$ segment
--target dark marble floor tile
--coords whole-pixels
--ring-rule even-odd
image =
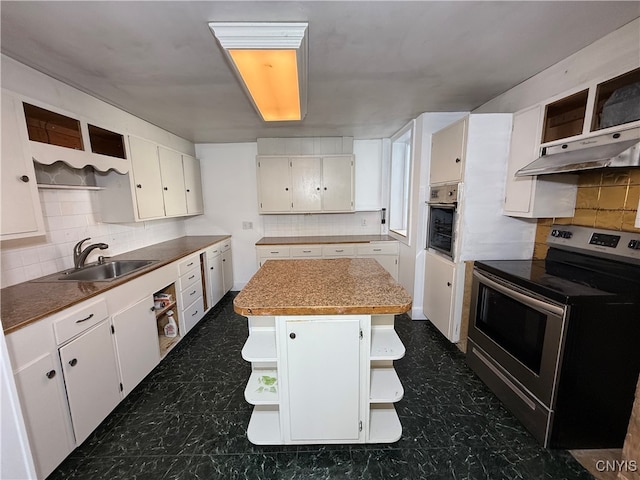
[[[127,480],[131,479],[131,472],[135,469],[137,457],[133,456],[109,457],[100,457],[90,456],[78,461],[75,469],[64,471],[64,465],[47,478],[50,479],[79,480],[96,479],[123,480]]]
[[[154,413],[161,415],[162,413],[174,411],[176,405],[184,393],[181,383],[162,383],[148,382],[128,410],[128,413],[135,413],[139,414]]]
[[[188,478],[178,474],[178,472],[184,472],[192,457],[185,455],[159,455],[157,456],[142,456],[137,458],[134,465],[129,473],[129,480],[154,480],[177,479],[184,479]]]
[[[297,453],[275,453],[270,454],[221,455],[193,455],[186,466],[180,470],[178,465],[168,472],[167,478],[202,480],[263,480],[305,478],[314,478],[295,476],[297,468]]]
[[[116,413],[112,413],[92,432],[86,440],[69,455],[70,458],[78,457],[83,458],[90,456],[101,440],[104,436],[113,430],[116,426],[126,415]]]

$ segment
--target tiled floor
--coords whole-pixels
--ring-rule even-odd
[[[549,451],[541,448],[465,365],[463,355],[427,322],[412,322],[405,315],[396,317],[396,329],[406,347],[407,355],[395,364],[405,390],[404,398],[396,405],[404,430],[400,442],[389,445],[286,446],[258,447],[248,442],[246,434],[251,408],[244,400],[244,389],[251,367],[239,355],[248,333],[246,319],[233,313],[232,294],[228,294],[221,302],[117,408],[90,437],[51,475],[50,479],[305,479],[493,479],[593,479],[566,451]]]

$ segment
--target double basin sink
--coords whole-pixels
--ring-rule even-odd
[[[61,272],[34,280],[32,281],[39,282],[66,281],[94,282],[97,281],[111,281],[116,279],[133,273],[158,261],[156,260],[115,260],[102,263],[90,265],[77,269],[72,269]]]

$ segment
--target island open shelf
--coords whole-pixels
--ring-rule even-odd
[[[283,260],[265,263],[234,301],[234,310],[248,317],[249,336],[242,350],[242,358],[252,363],[252,371],[245,389],[245,400],[254,406],[247,432],[249,441],[257,445],[286,444],[390,443],[399,440],[403,429],[393,404],[402,398],[405,391],[392,363],[405,355],[405,348],[394,328],[394,315],[406,312],[411,307],[411,298],[374,259],[343,259]]]

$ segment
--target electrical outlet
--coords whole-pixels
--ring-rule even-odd
[[[361,226],[367,226],[367,220],[366,218],[362,218],[361,221]]]
[[[242,223],[242,229],[245,230],[252,230],[253,228],[253,224],[252,222],[244,221]]]

